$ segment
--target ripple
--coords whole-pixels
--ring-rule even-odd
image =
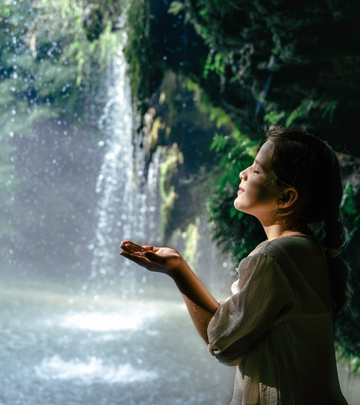
[[[40,365],[35,367],[35,372],[38,377],[45,380],[77,380],[82,383],[89,384],[96,382],[117,383],[127,384],[128,383],[149,381],[158,378],[157,372],[152,371],[138,370],[134,368],[129,364],[116,366],[112,365],[104,365],[102,360],[93,356],[85,362],[75,359],[68,361],[62,360],[57,354],[51,357],[43,359]]]
[[[59,325],[66,328],[86,330],[101,331],[111,331],[134,330],[142,329],[146,321],[148,321],[156,316],[155,312],[135,313],[127,315],[117,314],[113,314],[98,312],[77,312],[66,316],[60,320]]]

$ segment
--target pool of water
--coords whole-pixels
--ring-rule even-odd
[[[3,287],[0,291],[1,314],[0,319],[0,379],[2,386],[0,393],[0,404],[42,405],[127,404],[229,404],[231,396],[234,370],[219,364],[208,352],[205,344],[198,335],[188,316],[186,308],[182,301],[160,299],[144,300],[120,299],[113,295],[77,296],[68,292],[66,288],[56,287],[56,292],[38,286],[31,288]]]
[[[4,285],[0,286],[0,357],[1,405],[92,405],[126,404],[131,405],[203,404],[210,405],[228,405],[231,399],[234,369],[220,364],[208,353],[206,346],[194,328],[183,302],[172,288],[175,297],[154,292],[151,298],[120,298],[121,294],[109,293],[74,293],[76,289],[56,284],[29,283],[24,286]],[[342,390],[350,405],[360,405],[360,377],[349,374],[344,367],[339,366],[339,374]]]

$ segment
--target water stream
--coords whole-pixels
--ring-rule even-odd
[[[193,326],[184,304],[173,283],[161,274],[155,279],[145,271],[118,257],[120,240],[130,238],[141,243],[157,241],[158,208],[157,197],[160,155],[156,153],[150,166],[146,185],[140,186],[136,179],[142,175],[144,158],[143,151],[133,140],[133,115],[129,82],[126,76],[126,62],[120,50],[108,79],[108,101],[99,122],[99,129],[105,133],[104,142],[100,144],[104,149],[104,158],[96,186],[98,200],[97,217],[98,223],[93,241],[89,247],[93,255],[89,278],[72,282],[71,287],[48,281],[16,285],[0,285],[0,345],[0,379],[2,386],[0,393],[0,405],[120,405],[226,405],[231,401],[234,368],[222,366],[208,354],[206,346]],[[208,261],[206,271],[212,266],[216,267],[207,251]]]
[[[104,157],[95,190],[99,202],[96,213],[98,224],[90,248],[93,258],[89,277],[64,285],[46,280],[23,286],[0,286],[0,303],[2,310],[0,321],[0,335],[2,346],[0,353],[0,379],[3,388],[0,393],[0,404],[39,405],[99,405],[122,404],[126,405],[225,404],[229,402],[232,390],[233,370],[220,365],[208,354],[207,349],[191,322],[185,306],[172,280],[160,275],[154,280],[146,271],[118,256],[120,240],[131,238],[140,243],[158,240],[158,182],[161,154],[155,154],[148,171],[147,184],[141,186],[137,180],[143,173],[144,151],[134,142],[133,131],[134,118],[131,103],[131,96],[124,55],[120,50],[107,77],[108,99],[99,123],[99,130],[104,132],[104,141],[99,146],[104,148]]]
[[[90,280],[97,285],[97,289],[101,289],[107,285],[122,284],[121,295],[134,294],[137,288],[136,271],[129,269],[135,265],[122,259],[119,271],[119,245],[122,240],[131,239],[143,244],[150,237],[153,244],[158,238],[158,228],[157,224],[158,208],[157,204],[159,161],[155,159],[150,165],[147,182],[141,185],[139,180],[143,175],[145,156],[145,148],[141,148],[137,142],[137,137],[133,136],[135,118],[133,114],[130,83],[126,74],[127,64],[121,48],[114,60],[111,71],[107,74],[108,101],[99,122],[99,128],[105,135],[105,142],[99,142],[105,149],[104,158],[96,186],[96,191],[99,201],[97,211],[98,224],[95,233],[95,241],[89,246],[93,251],[93,256]]]

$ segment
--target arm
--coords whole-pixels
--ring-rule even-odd
[[[242,358],[255,343],[263,336],[270,332],[273,326],[289,318],[290,314],[296,309],[296,297],[288,279],[277,261],[262,253],[258,253],[243,259],[239,266],[240,275],[240,291],[225,301],[215,313],[208,326],[209,351],[223,364],[232,366],[240,364]]]
[[[129,241],[125,241],[120,246],[123,250],[120,255],[151,271],[160,272],[168,275],[173,279],[182,295],[195,326],[206,343],[208,343],[207,328],[209,323],[219,304],[196,275],[190,268],[180,254],[173,249],[163,248],[156,248],[149,246],[139,246]]]
[[[219,305],[219,304],[183,259],[184,266],[178,270],[181,270],[174,273],[173,279],[182,295],[193,322],[198,331],[206,343],[208,344],[207,327],[215,312]]]

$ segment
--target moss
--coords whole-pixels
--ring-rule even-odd
[[[165,128],[164,124],[162,123],[162,119],[161,117],[157,117],[153,123],[150,131],[146,141],[146,153],[149,154],[150,150],[154,148],[157,144],[159,137],[159,132],[160,130],[164,130]]]
[[[183,163],[183,156],[175,143],[171,148],[162,148],[165,159],[160,166],[159,190],[162,201],[160,208],[160,232],[162,239],[166,242],[169,238],[172,232],[172,228],[171,224],[172,214],[175,202],[179,195],[175,191],[175,187],[173,183],[175,179],[179,165]]]
[[[198,262],[200,257],[200,252],[199,248],[200,236],[199,230],[200,222],[199,218],[195,218],[195,223],[190,223],[187,227],[186,231],[182,235],[184,240],[185,248],[183,254],[184,258],[189,265],[192,270],[196,273],[196,270],[198,266]]]

